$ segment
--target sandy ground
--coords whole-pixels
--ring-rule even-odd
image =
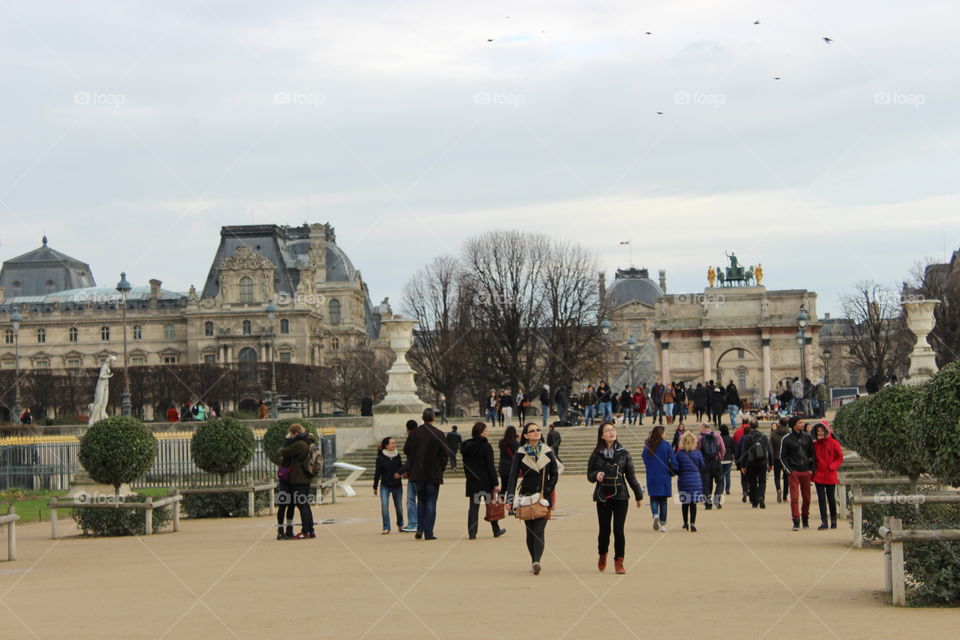
[[[959,638],[957,610],[893,608],[882,596],[881,553],[874,549],[852,550],[845,520],[836,531],[790,531],[786,504],[755,511],[735,500],[720,511],[701,512],[696,534],[680,530],[680,506],[671,504],[669,533],[653,532],[649,509],[632,507],[627,523],[627,576],[596,571],[596,519],[589,486],[580,476],[560,480],[558,517],[548,524],[543,574],[530,576],[521,523],[509,520],[505,537],[493,540],[488,525],[481,523],[481,538],[472,542],[465,536],[466,506],[463,483],[449,483],[441,489],[436,541],[415,541],[411,533],[380,536],[379,503],[366,486],[358,497],[314,509],[318,518],[334,521],[320,526],[316,540],[277,542],[271,518],[183,522],[182,531],[139,538],[49,540],[49,523],[20,526],[18,538],[20,560],[0,564],[0,639],[40,638],[115,639],[154,638],[443,638],[523,637],[556,640],[567,638]]]

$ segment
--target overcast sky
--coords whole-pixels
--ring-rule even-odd
[[[960,248],[957,19],[960,9],[952,2],[565,2],[246,2],[4,2],[0,6],[0,141],[0,258],[8,259],[37,247],[45,229],[53,248],[90,263],[99,285],[113,285],[124,269],[135,286],[155,277],[175,291],[203,285],[224,224],[329,222],[370,288],[371,298],[399,300],[402,283],[435,253],[455,252],[466,238],[489,229],[530,229],[578,241],[597,253],[609,276],[631,260],[621,241],[632,241],[635,265],[666,270],[670,292],[701,290],[708,266],[725,264],[724,251],[736,251],[743,264],[763,263],[767,288],[807,288],[819,293],[818,312],[839,312],[838,297],[860,279],[897,284],[916,260]]]

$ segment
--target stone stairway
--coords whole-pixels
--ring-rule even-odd
[[[585,475],[589,457],[596,445],[597,426],[585,427],[561,427],[557,429],[561,435],[560,456],[565,468],[565,475]],[[621,444],[632,453],[638,474],[642,473],[643,467],[641,456],[644,441],[649,433],[649,422],[644,425],[618,426],[618,438]],[[341,461],[365,467],[367,470],[361,478],[359,484],[365,486],[372,485],[377,449],[376,445],[356,450],[344,456]],[[500,463],[497,443],[502,436],[503,428],[489,429],[488,438],[494,449],[495,464]],[[464,479],[462,459],[458,453],[457,458],[458,465],[456,470],[446,469],[445,479]],[[668,439],[672,438],[675,427],[669,426],[665,434]],[[401,437],[396,439],[401,452],[406,438]],[[346,477],[346,472],[338,471],[338,475],[341,480]]]

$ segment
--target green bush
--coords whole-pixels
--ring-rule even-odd
[[[95,481],[114,486],[118,492],[121,484],[134,481],[149,469],[157,453],[157,442],[151,431],[139,421],[131,417],[123,416],[115,416],[99,421],[89,428],[80,441],[79,460],[81,464]]]
[[[143,509],[104,509],[74,509],[74,519],[80,529],[89,534],[99,536],[120,536],[145,535],[145,518]],[[172,519],[172,509],[169,505],[153,510],[152,529],[154,534],[170,523]],[[146,502],[147,494],[139,493],[118,498],[120,502]]]
[[[891,385],[872,395],[859,411],[860,428],[858,435],[861,443],[860,454],[874,462],[884,470],[899,475],[904,475],[915,478],[926,471],[924,456],[916,445],[918,426],[914,413],[915,403],[919,393],[918,386]]]
[[[184,513],[191,518],[213,518],[244,517],[248,515],[248,498],[246,493],[225,493],[221,494],[185,494],[181,505]],[[265,491],[255,492],[254,507],[257,515],[269,507],[269,493]]]
[[[301,424],[307,432],[312,434],[317,438],[317,442],[320,443],[320,436],[315,426],[311,423],[302,419],[289,418],[279,420],[274,423],[268,428],[263,437],[262,442],[263,449],[269,460],[279,465],[280,461],[280,451],[283,447],[284,442],[287,437],[289,428],[292,424],[297,423]]]
[[[955,487],[960,486],[960,362],[954,362],[946,366],[920,388],[915,407],[915,413],[919,428],[916,445],[923,456],[928,470],[943,481]]]
[[[911,603],[920,604],[957,604],[960,600],[960,542],[943,542],[912,543],[904,545],[905,571],[909,575],[908,588],[908,597]],[[954,519],[951,524],[941,523],[928,528],[959,528],[960,520]]]
[[[861,450],[864,446],[864,433],[862,417],[867,405],[871,400],[873,396],[866,396],[844,405],[839,408],[832,424],[834,434],[843,446],[863,455]]]
[[[253,456],[256,445],[252,430],[234,418],[220,418],[200,424],[191,439],[191,456],[197,467],[205,471],[219,475],[222,479],[226,474],[238,472],[249,463]]]

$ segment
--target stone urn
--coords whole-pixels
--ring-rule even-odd
[[[905,381],[908,384],[921,384],[927,380],[938,370],[934,351],[926,339],[935,326],[934,310],[941,301],[924,299],[905,301],[902,304],[907,315],[906,320],[907,327],[916,336],[917,340],[910,357],[910,365],[908,376]]]
[[[406,356],[413,343],[413,329],[417,321],[397,316],[382,320],[381,330],[390,341],[390,346],[396,356],[395,360],[389,371],[385,398],[374,407],[374,414],[419,414],[427,405],[418,397],[413,371]]]

